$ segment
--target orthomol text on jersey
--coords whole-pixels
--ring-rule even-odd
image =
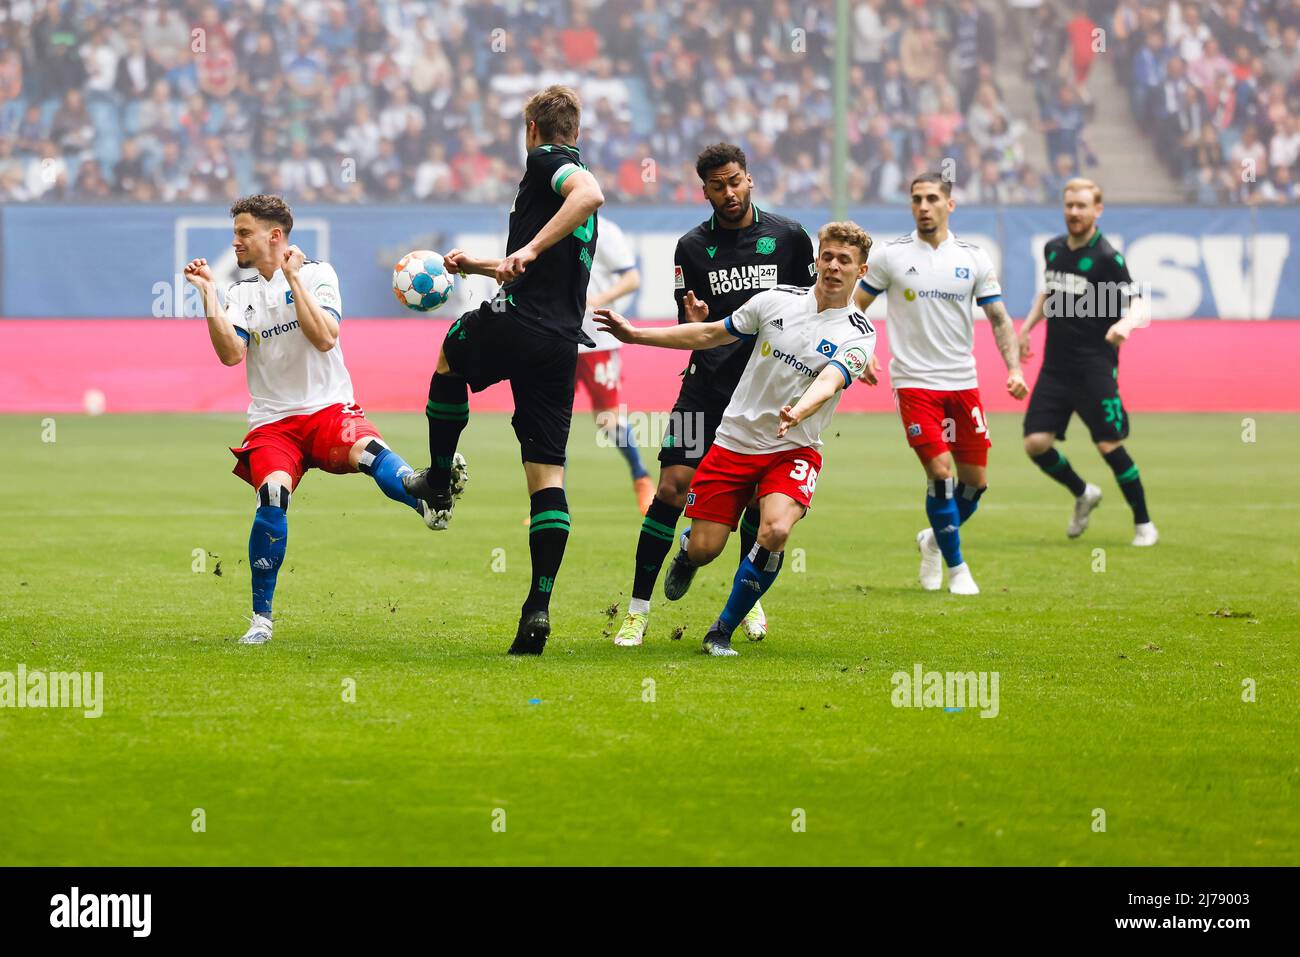
[[[770,357],[783,362],[798,372],[813,378],[817,377],[820,373],[821,369],[814,369],[806,365],[797,355],[773,347],[771,343],[765,341],[760,350],[763,357]]]
[[[292,331],[299,328],[299,321],[295,319],[287,323],[278,323],[271,327],[260,330],[259,334],[261,339],[268,339],[275,336]]]
[[[942,290],[915,290],[909,287],[904,289],[904,297],[909,303],[919,299],[938,299],[957,302],[965,300],[969,294],[962,292],[950,292]]]
[[[774,264],[752,264],[744,266],[712,270],[708,274],[708,280],[712,296],[743,290],[771,289],[778,285],[778,266]]]

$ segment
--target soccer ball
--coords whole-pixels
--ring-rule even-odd
[[[396,264],[393,274],[393,291],[398,302],[411,309],[422,312],[435,311],[448,301],[455,287],[454,276],[444,269],[442,254],[427,250],[417,250],[407,254]]]

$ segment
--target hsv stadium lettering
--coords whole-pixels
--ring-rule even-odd
[[[708,274],[708,280],[712,295],[719,295],[742,290],[774,289],[778,283],[778,265],[754,265],[726,269],[710,270]]]

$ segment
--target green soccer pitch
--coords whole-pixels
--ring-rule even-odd
[[[914,533],[924,524],[922,475],[893,416],[845,415],[833,422],[813,513],[793,531],[783,572],[765,600],[772,634],[731,660],[701,656],[698,643],[729,590],[737,548],[702,572],[680,605],[656,597],[646,646],[621,650],[607,638],[626,606],[639,519],[623,460],[596,444],[589,415],[575,417],[568,488],[574,529],[552,603],[553,636],[542,659],[507,658],[528,573],[525,492],[507,417],[475,415],[463,441],[472,481],[448,532],[433,533],[362,477],[309,473],[293,500],[274,640],[262,648],[237,645],[250,604],[246,547],[254,496],[229,470],[244,421],[238,416],[74,416],[1,418],[0,670],[103,672],[102,717],[67,709],[0,709],[0,865],[483,864],[1275,865],[1300,863],[1300,670],[1295,473],[1300,417],[1260,416],[1245,442],[1241,415],[1138,415],[1130,442],[1162,540],[1154,549],[1130,548],[1131,517],[1108,470],[1080,433],[1062,448],[1106,497],[1082,540],[1065,539],[1072,499],[1023,457],[1016,417],[993,416],[989,492],[962,539],[983,595],[965,599],[919,591]],[[894,706],[892,675],[922,670],[999,674],[998,714]],[[427,455],[420,415],[375,416],[390,443],[418,468]]]

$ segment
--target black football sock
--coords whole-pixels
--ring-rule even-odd
[[[632,594],[633,600],[649,602],[662,566],[676,539],[675,526],[683,510],[665,503],[656,496],[652,501],[643,520],[636,548],[634,580]]]
[[[529,543],[532,575],[529,593],[521,611],[525,613],[537,610],[547,610],[557,574],[562,561],[570,529],[570,517],[564,488],[547,487],[531,495],[531,518],[529,532]]]
[[[740,543],[740,560],[742,563],[756,543],[760,518],[760,510],[757,503],[751,503],[746,509],[740,520],[738,528]]]
[[[429,488],[435,491],[445,490],[450,486],[452,464],[460,436],[467,424],[469,415],[468,390],[466,381],[462,378],[436,373],[431,378],[426,409],[429,435],[430,465],[427,478]]]
[[[1086,486],[1084,481],[1073,469],[1066,457],[1053,448],[1041,454],[1031,457],[1041,470],[1049,476],[1068,488],[1076,498],[1083,494]]]
[[[1144,490],[1139,475],[1139,471],[1124,447],[1121,446],[1102,456],[1112,470],[1123,494],[1133,512],[1135,524],[1143,524],[1151,521],[1146,507]]]
[[[981,487],[970,486],[958,481],[955,487],[954,495],[962,525],[967,523],[977,509],[981,497],[987,490],[987,486]]]

